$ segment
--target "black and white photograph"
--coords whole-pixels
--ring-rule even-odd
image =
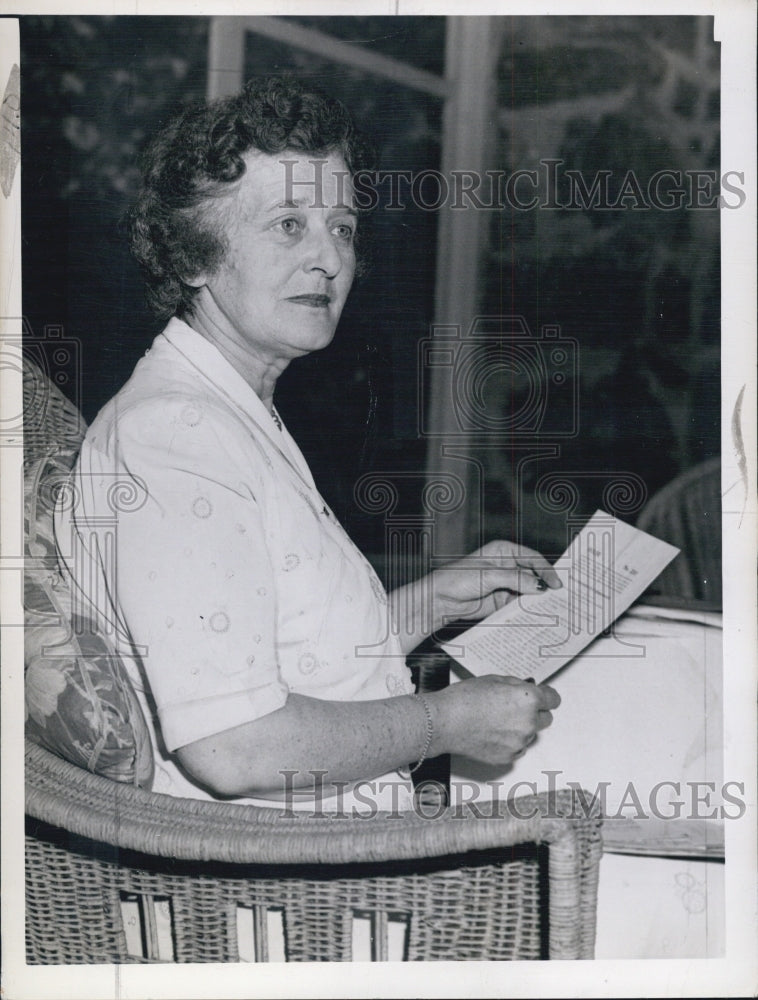
[[[551,10],[519,4],[445,10],[422,4],[178,10],[169,6],[12,10],[2,21],[0,153],[0,456],[2,467],[3,990],[8,999],[302,996],[742,996],[756,991],[756,294],[755,9],[750,3],[671,3]]]

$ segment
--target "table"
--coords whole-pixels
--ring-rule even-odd
[[[459,805],[557,787],[581,787],[604,800],[604,856],[601,866],[596,957],[618,958],[715,956],[722,953],[724,941],[723,859],[725,818],[738,814],[738,790],[723,778],[722,639],[720,615],[693,607],[675,609],[637,605],[619,620],[610,636],[601,637],[549,681],[563,698],[551,727],[541,733],[533,746],[508,769],[493,769],[459,756],[451,761],[450,804]]]

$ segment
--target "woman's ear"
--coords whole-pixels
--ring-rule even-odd
[[[182,279],[185,284],[191,287],[199,289],[207,283],[208,274],[204,271],[194,276],[189,276]]]

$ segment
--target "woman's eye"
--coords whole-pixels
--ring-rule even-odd
[[[341,239],[350,242],[354,239],[355,233],[353,227],[348,224],[338,224],[334,230],[335,234]]]
[[[299,223],[297,219],[293,218],[287,218],[279,221],[279,226],[284,233],[289,235],[297,233],[299,229]]]

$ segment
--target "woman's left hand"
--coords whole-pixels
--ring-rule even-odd
[[[393,592],[390,596],[394,629],[406,655],[430,634],[449,622],[457,620],[477,620],[487,616],[504,605],[517,594],[534,594],[550,588],[559,589],[562,584],[556,572],[543,556],[532,549],[504,540],[496,540],[487,544],[461,559],[435,570],[431,574]]]
[[[517,594],[535,594],[548,588],[556,589],[562,586],[557,573],[541,554],[529,548],[504,540],[496,540],[485,545],[466,557],[431,573],[433,612],[433,619],[437,628],[449,621],[461,619],[477,620],[487,616],[507,603]]]

